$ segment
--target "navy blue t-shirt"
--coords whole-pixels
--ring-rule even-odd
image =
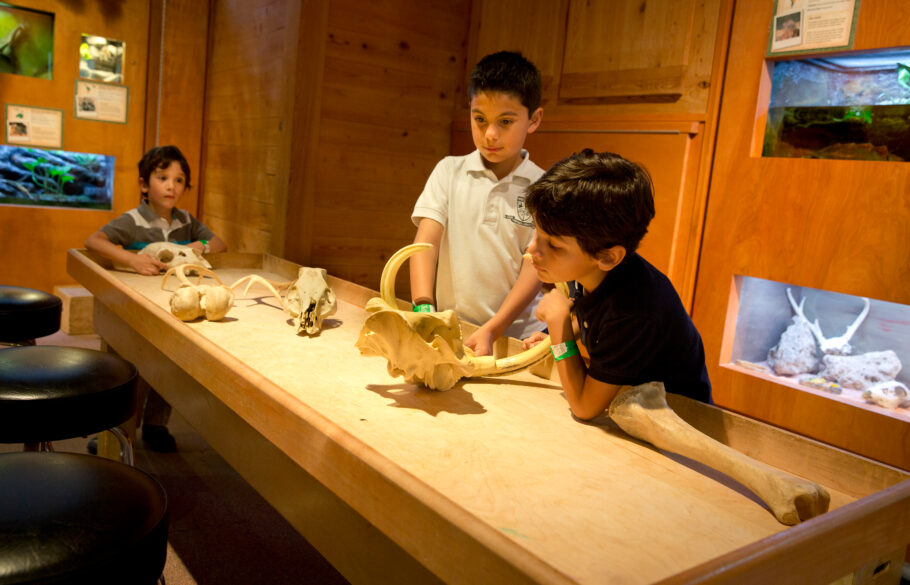
[[[575,282],[575,313],[579,322],[581,339],[590,354],[588,374],[600,382],[617,385],[637,385],[653,381],[663,382],[667,391],[711,404],[711,388],[705,363],[705,353],[701,338],[668,278],[638,254],[633,253],[608,273],[600,285],[594,291],[586,291]]]

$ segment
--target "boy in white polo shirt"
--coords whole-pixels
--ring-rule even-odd
[[[415,206],[411,219],[419,227],[414,241],[434,244],[433,249],[413,255],[410,260],[411,291],[415,311],[454,310],[460,318],[481,326],[465,343],[478,355],[491,355],[493,341],[503,334],[523,339],[546,326],[533,316],[540,293],[540,283],[530,262],[522,257],[533,237],[533,221],[524,204],[525,190],[545,172],[532,162],[523,147],[526,136],[536,130],[542,120],[540,71],[519,53],[503,51],[486,56],[475,67],[470,78],[469,89],[472,136],[476,150],[467,156],[448,156],[437,164]]]

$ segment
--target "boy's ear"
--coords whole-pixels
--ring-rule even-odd
[[[140,176],[138,180],[139,188],[140,186],[140,191],[143,193],[147,193],[149,189],[149,188],[146,182],[143,177]]]
[[[528,129],[528,133],[532,133],[535,131],[542,121],[543,109],[542,107],[538,107],[530,116],[530,124]]]
[[[620,263],[622,262],[626,255],[626,249],[620,245],[615,245],[598,253],[597,258],[598,268],[606,272],[612,269]]]

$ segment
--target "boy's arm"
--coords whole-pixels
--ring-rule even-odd
[[[211,239],[207,240],[209,248],[208,253],[219,253],[227,250],[227,246],[225,242],[217,236],[213,236]],[[186,245],[192,247],[205,253],[205,246],[201,241],[197,240]]]
[[[435,305],[435,285],[437,260],[444,227],[441,223],[429,218],[421,218],[418,227],[414,243],[429,243],[433,245],[432,249],[417,253],[410,257],[409,262],[410,280],[412,301],[416,304],[428,304]]]
[[[529,259],[524,259],[518,278],[496,313],[463,343],[474,351],[475,355],[491,355],[493,341],[502,335],[515,319],[528,305],[540,291],[541,284],[532,263]]]
[[[126,250],[112,243],[104,231],[98,230],[89,236],[85,242],[86,248],[118,263],[132,267],[137,273],[145,275],[156,275],[167,266],[149,254],[137,254]]]
[[[587,370],[582,355],[576,354],[555,362],[563,390],[573,414],[580,419],[585,420],[597,417],[609,406],[621,386],[598,381],[587,375]],[[552,345],[575,340],[571,316],[571,301],[555,288],[546,294],[538,305],[537,318],[547,322]]]

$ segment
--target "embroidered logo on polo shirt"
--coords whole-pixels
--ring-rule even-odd
[[[506,213],[505,218],[518,225],[525,227],[533,227],[533,222],[532,217],[525,204],[525,197],[520,195],[517,199],[517,217],[507,214]]]

